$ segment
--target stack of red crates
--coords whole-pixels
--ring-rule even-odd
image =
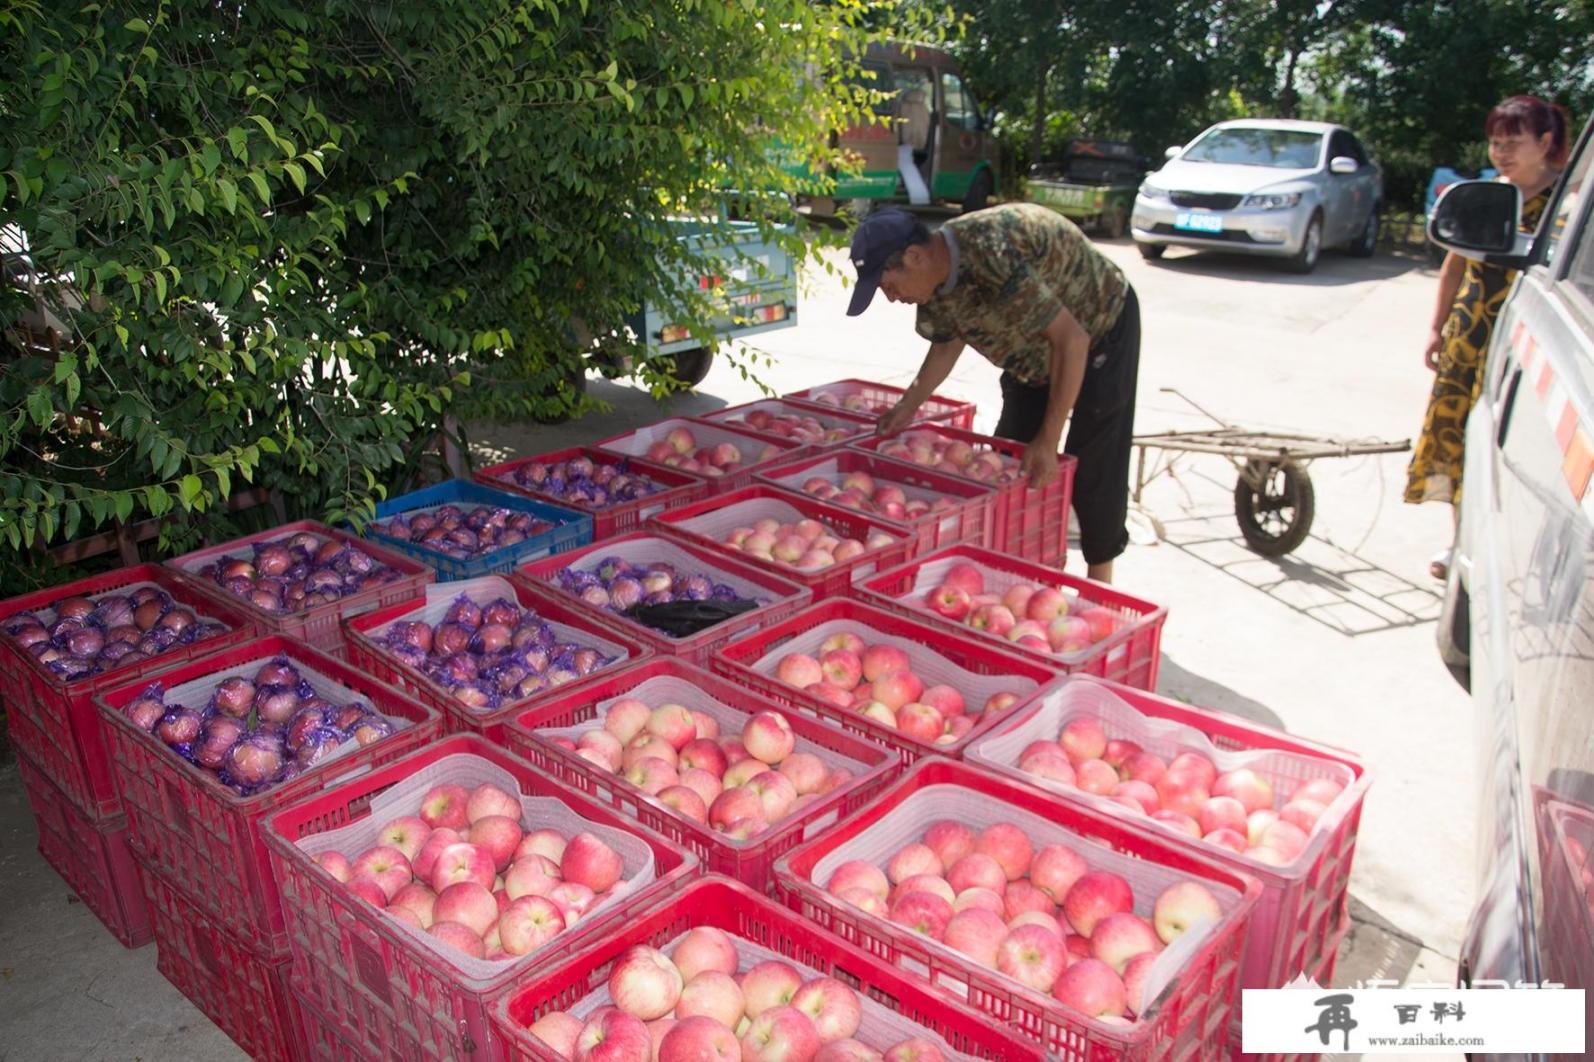
[[[314,794],[437,740],[443,731],[440,715],[342,662],[295,639],[273,635],[194,660],[155,676],[168,691],[192,682],[202,689],[230,673],[250,674],[281,656],[300,671],[314,673],[317,692],[326,694],[339,685],[401,727],[393,735],[346,752],[259,793],[244,796],[188,763],[125,716],[124,708],[143,694],[151,678],[146,676],[109,689],[97,701],[129,823],[130,846],[140,869],[151,911],[159,971],[236,1042],[256,1058],[291,1060],[300,1055],[298,1025],[289,1006],[290,960],[286,922],[260,828],[267,812]]]
[[[58,676],[5,634],[0,634],[0,699],[5,703],[9,738],[17,751],[24,790],[34,814],[41,854],[124,946],[137,947],[151,940],[150,917],[128,843],[128,820],[123,810],[94,697],[101,691],[140,675],[166,669],[208,652],[241,643],[255,635],[254,624],[243,611],[212,601],[158,565],[137,565],[13,598],[0,604],[0,629],[20,613],[47,613],[56,602],[69,597],[96,597],[145,585],[159,587],[203,619],[226,625],[227,631],[189,645],[175,644],[163,654],[70,682]]]

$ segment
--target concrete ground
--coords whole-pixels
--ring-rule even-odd
[[[1343,987],[1364,979],[1451,982],[1474,885],[1473,721],[1469,701],[1436,657],[1432,639],[1440,588],[1426,573],[1428,556],[1449,541],[1448,509],[1402,505],[1404,454],[1322,460],[1311,467],[1317,512],[1310,539],[1285,559],[1265,560],[1245,549],[1233,516],[1234,472],[1220,456],[1189,456],[1149,484],[1132,522],[1135,542],[1119,562],[1116,581],[1125,590],[1167,605],[1159,692],[1355,751],[1376,774],[1363,814],[1350,890],[1353,921],[1331,983]],[[1139,289],[1145,326],[1136,423],[1140,432],[1198,428],[1206,422],[1171,387],[1240,427],[1359,438],[1406,438],[1419,428],[1430,379],[1420,359],[1435,286],[1435,273],[1413,259],[1325,256],[1316,274],[1298,278],[1259,260],[1171,251],[1161,263],[1144,263],[1127,240],[1101,242]],[[153,948],[123,951],[41,860],[14,766],[0,776],[0,1059],[231,1059],[241,1053],[155,971]],[[846,291],[838,278],[816,268],[805,275],[798,327],[755,337],[743,360],[776,394],[849,376],[906,384],[914,374],[925,346],[912,332],[912,309],[879,301],[861,320],[844,317]],[[762,395],[729,359],[721,358],[697,392],[661,406],[632,386],[593,379],[590,392],[612,404],[612,412],[558,427],[477,425],[478,462],[592,441],[669,414],[704,412]],[[993,428],[1000,404],[996,371],[970,351],[941,391],[978,403],[977,430]]]

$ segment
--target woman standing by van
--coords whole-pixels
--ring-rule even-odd
[[[1434,321],[1424,356],[1426,365],[1436,373],[1423,427],[1410,463],[1404,500],[1409,503],[1444,500],[1455,506],[1460,495],[1466,419],[1477,398],[1484,360],[1494,324],[1516,271],[1448,254],[1441,267]],[[1534,96],[1518,95],[1505,100],[1490,111],[1485,124],[1490,159],[1504,180],[1518,187],[1523,201],[1522,231],[1534,232],[1568,154],[1567,119],[1563,109]],[[1447,548],[1431,559],[1430,572],[1437,580],[1446,578],[1451,550]]]

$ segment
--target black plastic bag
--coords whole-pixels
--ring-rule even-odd
[[[636,605],[622,614],[671,637],[685,638],[758,607],[759,602],[743,599],[728,600],[686,600],[655,604]]]

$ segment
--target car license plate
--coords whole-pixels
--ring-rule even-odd
[[[1222,219],[1218,215],[1181,212],[1176,215],[1174,224],[1175,228],[1188,231],[1218,233],[1222,231]]]

